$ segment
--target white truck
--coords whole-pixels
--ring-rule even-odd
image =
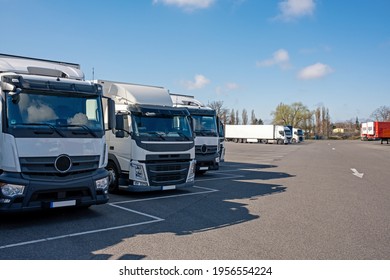
[[[299,143],[304,141],[304,139],[303,130],[299,128],[293,128],[293,130],[291,142],[294,143]]]
[[[98,85],[84,80],[84,75],[78,64],[9,55],[0,54],[0,206],[0,212],[13,212],[71,206],[88,207],[92,205],[105,203],[109,200],[108,191],[109,174],[104,167],[107,162],[107,154],[102,105],[102,88]],[[105,101],[110,113],[109,128],[114,125],[114,103]]]
[[[108,148],[108,160],[107,169],[110,173],[110,178],[109,192],[115,193],[120,190],[139,192],[176,189],[193,186],[195,174],[195,157],[194,138],[191,126],[189,112],[184,108],[174,108],[168,90],[162,87],[141,85],[128,83],[100,80],[95,82],[103,87],[104,95],[115,101],[116,119],[116,127],[114,133],[110,132],[106,133]]]
[[[220,153],[219,155],[220,146],[218,126],[219,121],[216,115],[216,111],[197,100],[193,96],[170,93],[174,106],[181,108],[187,108],[192,118],[195,135],[195,137],[196,174],[203,174],[209,170],[219,170]]]
[[[225,137],[226,141],[232,141],[238,143],[267,143],[286,144],[290,143],[291,139],[291,133],[290,129],[286,126],[278,125],[228,125],[228,123],[225,127]]]
[[[360,135],[361,141],[366,141],[368,140],[367,136],[368,132],[368,125],[366,121],[365,123],[361,123]]]

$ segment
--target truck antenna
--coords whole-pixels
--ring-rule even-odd
[[[94,80],[94,66],[92,69],[92,80]]]

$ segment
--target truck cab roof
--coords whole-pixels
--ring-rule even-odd
[[[25,74],[56,77],[73,79],[78,80],[84,80],[84,73],[80,70],[80,66],[79,64],[64,62],[32,58],[5,54],[0,54],[0,72],[8,72],[20,74]]]
[[[121,103],[145,105],[152,105],[167,106],[172,107],[173,105],[171,98],[170,98],[168,90],[162,87],[156,86],[151,86],[135,84],[119,82],[100,80],[95,81],[95,82],[102,85],[103,87],[104,94],[112,98],[118,102]]]

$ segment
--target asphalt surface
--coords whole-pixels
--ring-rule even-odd
[[[267,259],[312,259],[317,260],[328,259],[367,260],[390,259],[390,185],[389,181],[390,157],[390,145],[373,142],[349,141],[331,141],[321,140],[289,145],[227,143],[226,158],[219,171],[210,172],[196,178],[195,187],[182,190],[136,194],[111,195],[109,203],[82,210],[65,208],[54,211],[44,211],[0,216],[0,259],[28,260],[41,259],[68,260],[94,260],[117,259],[128,260],[143,259],[162,260],[217,259],[239,259],[244,260]]]

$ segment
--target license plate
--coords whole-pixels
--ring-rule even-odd
[[[171,190],[176,189],[176,186],[174,185],[171,185],[167,186],[163,186],[162,189],[165,190]]]
[[[199,167],[199,170],[208,170],[208,167]]]
[[[50,208],[56,208],[60,207],[75,206],[76,204],[76,200],[67,200],[69,201],[65,201],[51,202],[50,204]]]

